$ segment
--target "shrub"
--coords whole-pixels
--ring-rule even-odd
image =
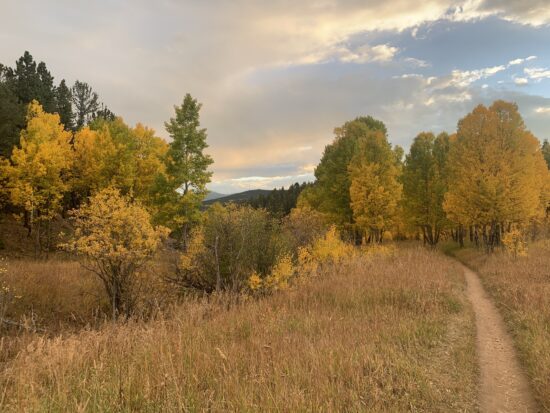
[[[295,274],[295,267],[292,260],[292,256],[289,254],[285,254],[277,261],[268,275],[262,278],[260,275],[255,272],[248,278],[248,288],[254,292],[262,292],[266,293],[289,288],[289,283],[291,279]]]
[[[336,227],[332,225],[327,232],[322,236],[318,238],[310,245],[298,248],[298,263],[301,273],[307,274],[311,275],[317,273],[319,267],[334,264],[338,264],[356,253],[355,248],[350,244],[343,241]]]
[[[290,252],[287,240],[283,237],[279,223],[265,210],[240,205],[230,204],[226,206],[214,204],[205,212],[202,225],[193,231],[188,249],[182,256],[176,276],[170,280],[185,289],[196,289],[208,292],[219,290],[239,291],[247,287],[251,273],[256,273],[258,277],[265,278],[269,274],[279,258]]]
[[[519,256],[527,256],[527,244],[524,235],[520,229],[516,226],[515,226],[502,237],[502,242],[507,252],[515,258]]]
[[[291,213],[283,220],[283,230],[288,238],[293,248],[296,249],[311,244],[326,233],[328,226],[326,223],[326,218],[319,212],[309,207],[305,206],[292,209]]]
[[[111,301],[113,318],[123,313],[128,317],[131,313],[133,304],[132,288],[139,270],[155,253],[163,237],[168,236],[168,229],[161,227],[153,227],[150,222],[150,216],[144,208],[127,197],[121,195],[118,190],[111,188],[106,188],[90,198],[89,203],[84,205],[79,209],[71,212],[74,220],[75,232],[71,241],[61,246],[66,250],[76,253],[84,257],[83,265],[96,274],[100,278]]]

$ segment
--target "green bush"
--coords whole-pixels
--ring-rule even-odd
[[[249,278],[253,273],[267,275],[281,256],[289,253],[290,245],[287,238],[283,234],[280,224],[266,210],[232,204],[225,206],[214,204],[204,214],[202,225],[193,232],[187,251],[182,255],[177,273],[172,281],[186,289],[190,288],[210,292],[221,290],[239,291],[247,287]]]

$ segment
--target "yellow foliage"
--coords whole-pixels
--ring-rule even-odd
[[[153,227],[150,223],[150,217],[146,210],[126,197],[121,195],[117,189],[106,188],[90,198],[90,202],[72,213],[74,219],[75,231],[72,241],[62,246],[66,249],[78,253],[93,261],[100,263],[118,263],[123,265],[136,267],[154,254],[162,238],[168,236],[168,230],[163,227]]]
[[[115,171],[116,165],[114,161],[117,151],[108,129],[105,127],[98,131],[90,130],[87,126],[76,133],[74,140],[75,164],[75,173],[73,179],[73,188],[79,193],[85,196],[109,186],[112,176],[118,171]]]
[[[248,284],[249,289],[254,292],[254,291],[258,291],[262,286],[262,280],[260,276],[255,272],[253,272],[253,274],[249,277]]]
[[[132,295],[132,286],[136,282],[138,270],[154,255],[162,239],[168,236],[169,230],[163,227],[153,227],[150,222],[150,215],[140,204],[132,202],[128,197],[122,196],[117,189],[107,188],[90,198],[89,202],[77,210],[71,212],[74,219],[75,232],[71,240],[60,246],[65,250],[79,254],[85,258],[85,266],[93,271],[102,281],[112,303],[113,319],[123,312],[129,317],[135,299]]]
[[[196,270],[199,263],[198,257],[203,254],[206,248],[205,245],[205,240],[204,233],[201,228],[196,228],[191,234],[190,239],[188,243],[187,250],[180,258],[180,269],[191,272]]]
[[[275,265],[270,274],[263,280],[263,284],[264,288],[273,291],[286,289],[289,285],[289,281],[294,274],[295,269],[292,260],[291,256],[287,254],[280,257],[278,261]]]
[[[9,181],[10,200],[13,205],[23,207],[30,215],[31,223],[37,220],[50,220],[59,211],[64,193],[69,190],[68,175],[73,162],[73,154],[70,147],[71,134],[65,131],[58,115],[45,113],[39,103],[34,101],[29,105],[27,117],[27,127],[21,133],[20,148],[14,148],[11,158],[11,165],[4,166],[5,174]]]
[[[541,213],[541,194],[543,187],[542,177],[547,177],[547,169],[542,156],[538,140],[526,129],[516,105],[498,100],[489,107],[480,105],[459,122],[456,138],[451,145],[448,164],[449,178],[451,183],[445,197],[444,208],[449,218],[455,222],[465,225],[490,226],[494,228],[501,223],[524,223]]]
[[[315,274],[320,264],[337,264],[351,257],[355,254],[355,250],[353,246],[343,241],[342,240],[336,226],[332,225],[324,236],[317,238],[311,245],[304,247],[298,248],[298,265],[301,273],[310,274]]]
[[[295,273],[295,267],[292,261],[292,257],[288,254],[280,256],[279,258],[269,274],[263,278],[255,271],[250,275],[248,282],[248,288],[253,292],[262,292],[267,293],[275,291],[288,289],[291,280]]]
[[[516,226],[515,226],[502,237],[502,242],[507,252],[514,257],[523,256],[527,256],[527,244],[524,236],[521,230]]]
[[[363,159],[358,159],[349,166],[351,180],[350,193],[351,206],[353,211],[353,215],[358,226],[371,234],[373,241],[381,241],[384,232],[393,225],[398,209],[398,205],[401,198],[402,186],[397,180],[399,172],[398,167],[390,162],[382,163],[376,163]]]

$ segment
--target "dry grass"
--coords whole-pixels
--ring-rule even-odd
[[[44,328],[54,332],[65,330],[70,327],[81,327],[103,318],[102,314],[108,307],[103,287],[95,275],[83,269],[78,262],[72,261],[50,260],[51,261],[12,259],[7,261],[7,275],[5,279],[6,283],[12,287],[21,298],[16,300],[8,314],[9,319],[19,321],[23,319],[33,319],[37,327]]]
[[[356,260],[326,276],[308,280],[298,287],[260,300],[243,297],[227,296],[190,300],[174,309],[170,317],[153,321],[106,325],[98,330],[51,338],[36,336],[18,356],[7,364],[0,376],[0,411],[80,411],[95,412],[118,411],[399,411],[476,411],[476,375],[473,319],[463,293],[464,284],[461,272],[445,257],[420,249],[406,249],[395,256]]]
[[[546,241],[529,246],[529,257],[519,257],[515,259],[504,253],[496,253],[489,256],[472,249],[457,251],[455,255],[478,272],[486,288],[498,305],[513,336],[523,363],[526,368],[537,398],[545,411],[550,411],[550,243]]]

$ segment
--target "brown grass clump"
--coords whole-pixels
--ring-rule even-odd
[[[471,249],[457,251],[456,255],[479,273],[486,288],[498,305],[512,334],[524,365],[525,365],[537,398],[545,411],[550,411],[550,244],[547,240],[529,246],[528,256],[515,258],[509,254],[501,252],[488,256]]]
[[[171,317],[154,321],[108,324],[99,330],[52,338],[36,336],[16,358],[7,364],[0,376],[0,411],[128,411],[406,411],[475,411],[475,389],[476,371],[472,314],[464,299],[462,274],[449,260],[437,254],[418,249],[407,249],[392,257],[359,258],[333,269],[331,274],[311,278],[298,286],[262,299],[228,295],[189,300],[175,310]]]

